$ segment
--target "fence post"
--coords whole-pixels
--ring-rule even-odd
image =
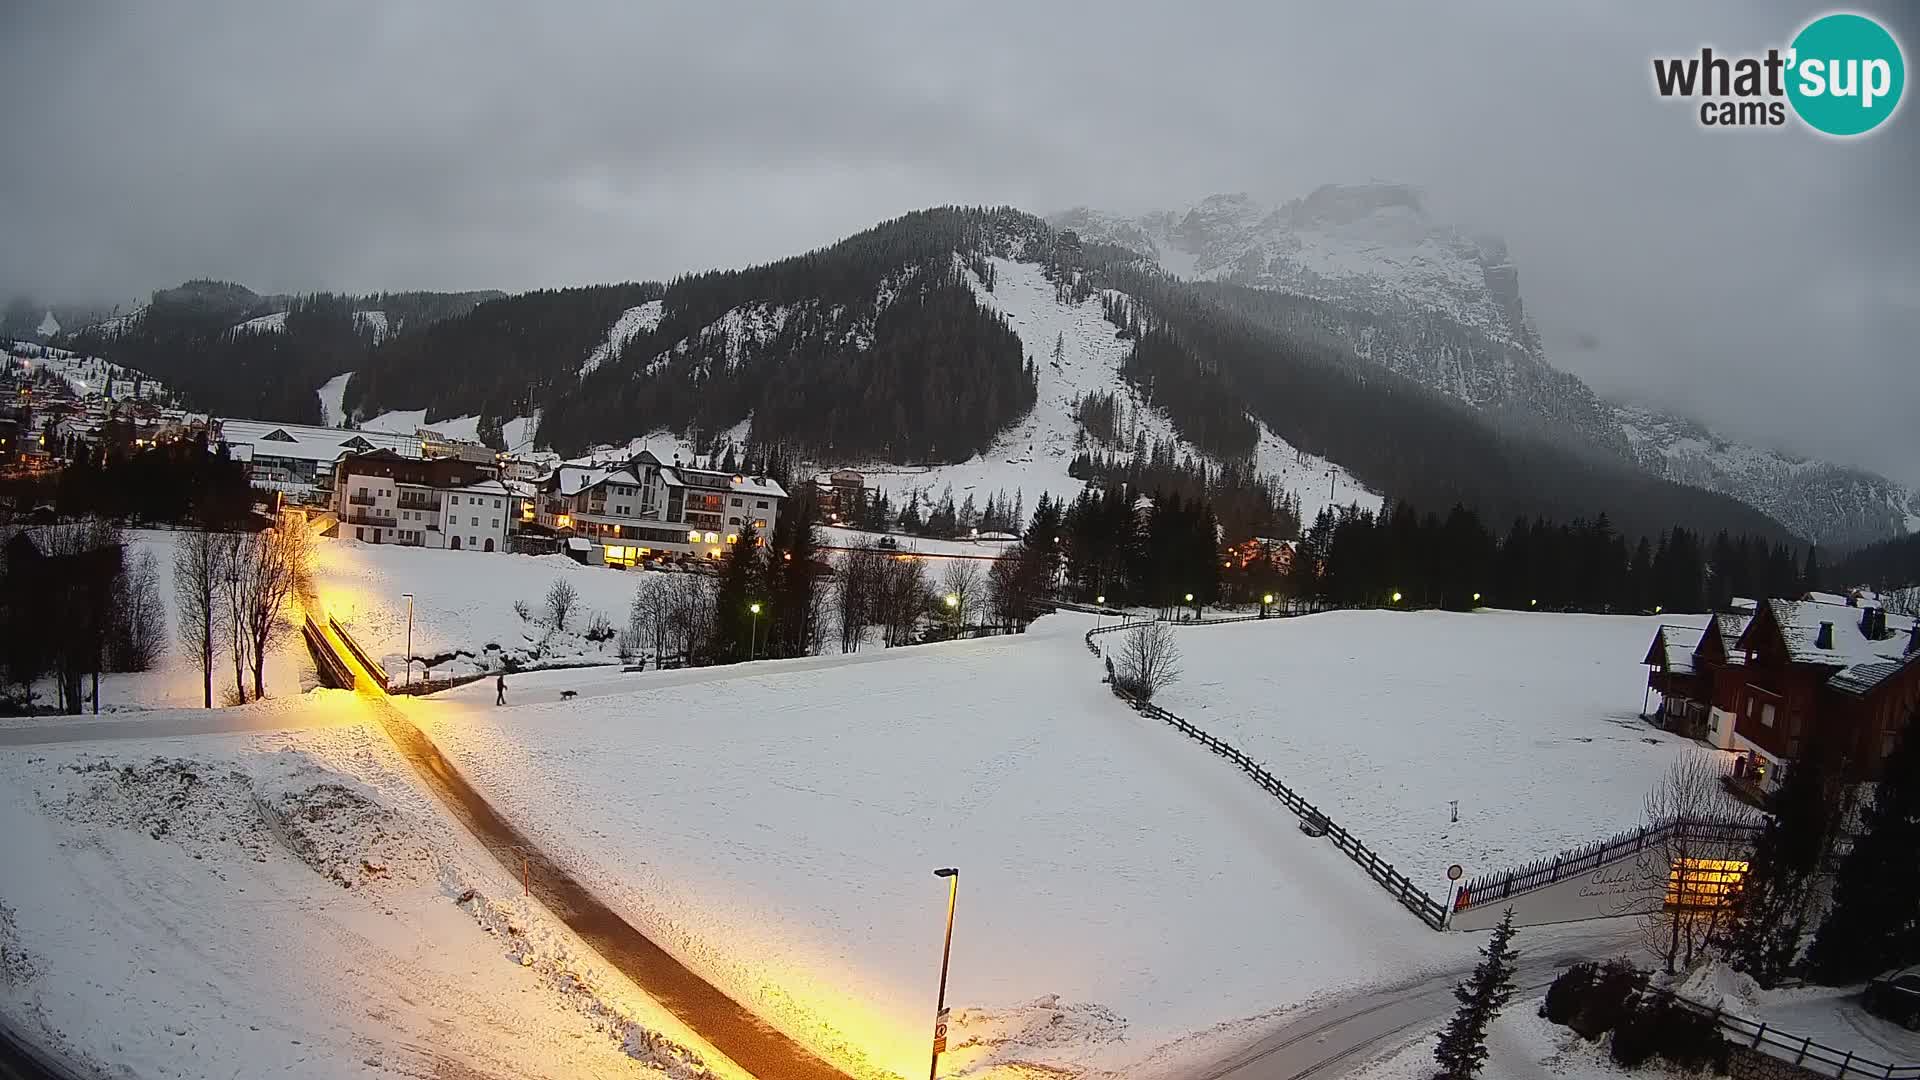
[[[1797,1066],[1802,1062],[1811,1043],[1811,1037],[1807,1036],[1803,1038],[1803,1044],[1796,1056],[1793,1063]]]
[[[1755,1032],[1754,1039],[1751,1047],[1756,1048],[1760,1045],[1768,1026],[1764,1021]]]
[[[1848,1050],[1839,1068],[1839,1076],[1845,1077],[1850,1069],[1851,1060],[1854,1055],[1854,1051]]]

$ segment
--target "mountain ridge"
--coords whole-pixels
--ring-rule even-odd
[[[1690,416],[1605,400],[1575,375],[1552,365],[1521,299],[1519,270],[1499,236],[1431,221],[1418,188],[1402,184],[1323,185],[1306,196],[1270,208],[1241,193],[1209,196],[1188,208],[1125,216],[1080,206],[1048,216],[1049,223],[1088,239],[1129,249],[1175,277],[1222,289],[1235,287],[1293,296],[1324,307],[1266,317],[1313,323],[1351,345],[1353,355],[1493,414],[1528,414],[1660,477],[1736,498],[1786,523],[1796,535],[1828,545],[1848,546],[1902,534],[1920,526],[1920,493],[1862,468],[1808,459],[1716,435]]]

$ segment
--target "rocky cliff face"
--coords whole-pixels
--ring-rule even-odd
[[[1056,227],[1139,252],[1173,275],[1192,280],[1217,281],[1307,297],[1356,313],[1350,318],[1329,314],[1324,328],[1351,342],[1356,355],[1483,409],[1549,424],[1664,477],[1732,496],[1773,516],[1804,537],[1826,544],[1848,544],[1900,534],[1920,524],[1919,496],[1882,476],[1730,441],[1681,416],[1606,402],[1578,377],[1551,366],[1524,306],[1519,273],[1502,239],[1432,220],[1416,188],[1397,184],[1327,186],[1277,207],[1266,207],[1244,194],[1212,195],[1187,209],[1124,217],[1082,207],[1049,218]]]

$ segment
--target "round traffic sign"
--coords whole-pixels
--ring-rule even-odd
[[[1463,867],[1459,864],[1452,864],[1447,871],[1447,878],[1451,881],[1459,881],[1463,875]]]

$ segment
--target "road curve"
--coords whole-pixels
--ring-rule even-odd
[[[536,899],[612,965],[733,1062],[760,1080],[847,1080],[846,1075],[770,1025],[699,976],[609,908],[489,805],[424,733],[390,701],[328,627],[323,632],[331,649],[356,673],[356,694],[444,807],[515,877],[524,877]]]
[[[1348,997],[1299,1017],[1193,1074],[1193,1080],[1331,1080],[1366,1060],[1367,1052],[1386,1049],[1386,1043],[1415,1027],[1437,1024],[1457,1007],[1452,988],[1472,969],[1470,965],[1458,970],[1430,976],[1417,981]],[[1512,1007],[1528,1007],[1528,999],[1545,988],[1559,971],[1579,960],[1595,956],[1610,956],[1638,945],[1637,928],[1630,920],[1606,920],[1587,924],[1522,933],[1513,944],[1520,953],[1516,980],[1521,989]],[[1532,949],[1526,938],[1538,938]]]

